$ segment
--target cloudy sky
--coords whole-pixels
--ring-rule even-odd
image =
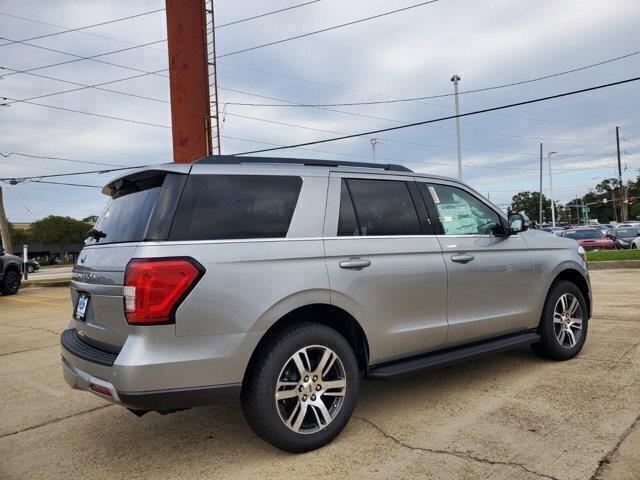
[[[582,67],[640,50],[640,6],[637,0],[443,0],[411,10],[297,40],[221,58],[219,67],[220,101],[224,104],[223,153],[235,153],[278,144],[290,144],[408,123],[453,114],[453,98],[363,106],[345,106],[328,109],[233,105],[237,103],[279,103],[255,95],[303,103],[325,104],[374,101],[452,93],[451,74],[461,75],[461,91],[511,83]],[[545,152],[554,150],[554,188],[558,201],[567,201],[604,178],[616,175],[615,125],[621,126],[625,178],[636,177],[640,164],[640,82],[561,99],[462,119],[464,179],[499,205],[506,205],[516,191],[538,189],[538,144],[543,141]],[[0,152],[70,159],[85,163],[13,155],[0,157],[0,178],[41,175],[172,161],[168,79],[165,72],[116,83],[104,88],[148,97],[144,99],[90,88],[0,107]],[[89,56],[166,39],[164,10],[129,20],[28,42],[43,48],[17,43],[0,46],[0,97],[21,100],[79,87],[59,80],[91,85],[167,68],[166,42],[99,57],[118,66],[84,60],[22,73],[16,72],[76,59],[70,55]],[[379,0],[321,0],[300,8],[218,29],[217,40],[219,55],[416,4],[418,0],[391,2]],[[164,8],[164,1],[1,0],[0,5],[0,35],[6,43]],[[455,123],[447,122],[381,134],[377,150],[380,161],[403,163],[417,171],[457,176]],[[30,221],[53,213],[80,218],[100,212],[106,202],[98,188],[37,183],[2,186],[10,221]],[[640,54],[607,64],[542,81],[461,96],[461,111],[469,111],[635,77],[640,73]],[[308,147],[320,151],[286,150],[276,155],[370,161],[370,136]],[[215,6],[218,25],[305,2],[301,0],[241,1],[217,0]],[[102,186],[114,174],[57,177],[49,181]],[[102,118],[61,109],[68,109],[119,118]],[[545,189],[548,184],[545,158]]]

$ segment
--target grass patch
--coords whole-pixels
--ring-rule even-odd
[[[640,260],[640,250],[636,249],[630,249],[626,250],[612,250],[608,251],[604,250],[600,251],[591,251],[587,252],[587,258],[589,262],[608,261],[635,260]]]

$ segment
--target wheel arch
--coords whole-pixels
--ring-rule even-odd
[[[353,349],[358,362],[358,366],[361,371],[367,372],[369,357],[369,344],[365,333],[358,321],[347,311],[334,305],[323,303],[314,303],[295,308],[281,317],[268,328],[257,344],[246,367],[243,381],[247,379],[247,374],[253,370],[252,365],[258,357],[261,350],[275,337],[290,326],[303,322],[312,322],[322,324],[334,329],[344,336]]]
[[[587,304],[588,314],[588,318],[591,318],[592,310],[590,290],[589,282],[587,280],[581,272],[572,268],[566,268],[558,273],[547,289],[546,298],[557,283],[564,280],[571,282],[579,288],[584,297]]]

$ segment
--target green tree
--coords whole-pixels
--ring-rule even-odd
[[[94,224],[96,223],[99,217],[96,215],[90,215],[90,216],[83,218],[82,221],[87,223]]]
[[[69,217],[55,216],[52,215],[32,223],[31,228],[31,235],[34,242],[52,245],[57,251],[64,255],[68,245],[82,243],[86,237],[87,232],[93,227],[89,224]]]
[[[18,229],[11,223],[9,223],[9,230],[13,245],[14,249],[21,249],[23,245],[32,243],[32,236],[30,230],[26,230]]]
[[[539,206],[540,196],[539,192],[524,191],[518,193],[512,197],[512,200],[510,210],[514,212],[519,212],[524,211],[527,216],[532,220],[534,220],[540,223],[542,219],[539,219]],[[543,211],[546,212],[545,216],[550,217],[550,202],[543,193],[542,199],[543,201]]]

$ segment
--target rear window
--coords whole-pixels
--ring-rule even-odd
[[[203,240],[269,238],[282,238],[286,237],[302,185],[302,178],[293,176],[245,175],[190,175],[177,208],[173,224],[169,236],[169,240]]]
[[[355,235],[370,236],[416,235],[422,234],[418,216],[406,183],[402,181],[358,179],[347,179],[342,186],[338,236],[351,236]]]
[[[134,242],[143,240],[147,225],[152,211],[161,188],[164,177],[159,177],[149,180],[143,185],[133,185],[128,189],[129,193],[122,193],[116,196],[110,201],[102,215],[93,228],[105,236],[101,238],[88,238],[85,242],[86,244],[105,243]]]

